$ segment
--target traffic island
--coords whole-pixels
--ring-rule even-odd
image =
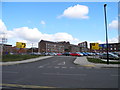
[[[120,62],[110,62],[108,65],[106,61],[102,61],[101,59],[96,58],[82,57],[77,57],[74,61],[73,63],[77,65],[83,66],[84,67],[88,67],[101,68],[116,68],[120,67],[119,63],[120,65]]]
[[[87,58],[88,61],[93,63],[102,64],[107,64],[107,60],[96,58]],[[120,60],[109,60],[109,64],[120,64]]]

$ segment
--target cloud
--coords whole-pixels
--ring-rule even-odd
[[[118,37],[116,37],[109,39],[108,42],[111,43],[118,43]]]
[[[2,21],[1,19],[0,22],[0,31],[4,29],[5,32],[6,30],[8,41],[8,42],[12,44],[13,45],[15,45],[16,42],[22,42],[27,43],[27,47],[31,47],[31,43],[34,43],[34,46],[38,47],[37,46],[39,41],[43,39],[43,40],[54,41],[70,41],[70,43],[76,44],[81,40],[79,40],[76,38],[75,38],[71,35],[67,33],[63,32],[56,33],[54,34],[50,34],[42,33],[36,28],[31,28],[33,29],[26,27],[15,28],[12,30],[7,30],[6,26],[5,25]]]
[[[118,30],[118,20],[113,20],[109,25],[109,29],[110,29],[113,30],[111,29]]]
[[[73,18],[84,19],[88,19],[89,17],[87,15],[89,11],[89,8],[86,6],[77,4],[77,5],[69,7],[66,9],[64,11],[62,15],[58,16],[58,18],[64,17]]]
[[[42,20],[40,23],[40,24],[45,25],[46,24],[45,21]]]
[[[8,30],[7,29],[5,25],[0,18],[0,33],[4,33]]]

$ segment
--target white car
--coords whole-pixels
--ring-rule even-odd
[[[115,59],[119,60],[120,59],[117,55],[110,53],[108,53],[109,59]],[[107,53],[104,53],[98,56],[102,59],[107,59]]]

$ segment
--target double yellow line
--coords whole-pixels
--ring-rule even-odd
[[[25,85],[13,84],[0,84],[0,86],[5,87],[10,87],[23,88],[54,88],[56,87],[43,86],[30,85]]]

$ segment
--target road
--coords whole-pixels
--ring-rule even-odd
[[[29,63],[12,65],[4,66],[2,68],[2,78],[3,78],[2,82],[5,87],[9,87],[13,85],[13,86],[17,85],[22,87],[23,86],[30,87],[30,86],[34,88],[36,86],[44,87],[67,88],[118,88],[118,69],[116,68],[101,68],[85,67],[81,67],[83,66],[73,64],[73,62],[76,58],[77,57],[67,56],[56,56],[51,58],[50,58],[35,62]]]

